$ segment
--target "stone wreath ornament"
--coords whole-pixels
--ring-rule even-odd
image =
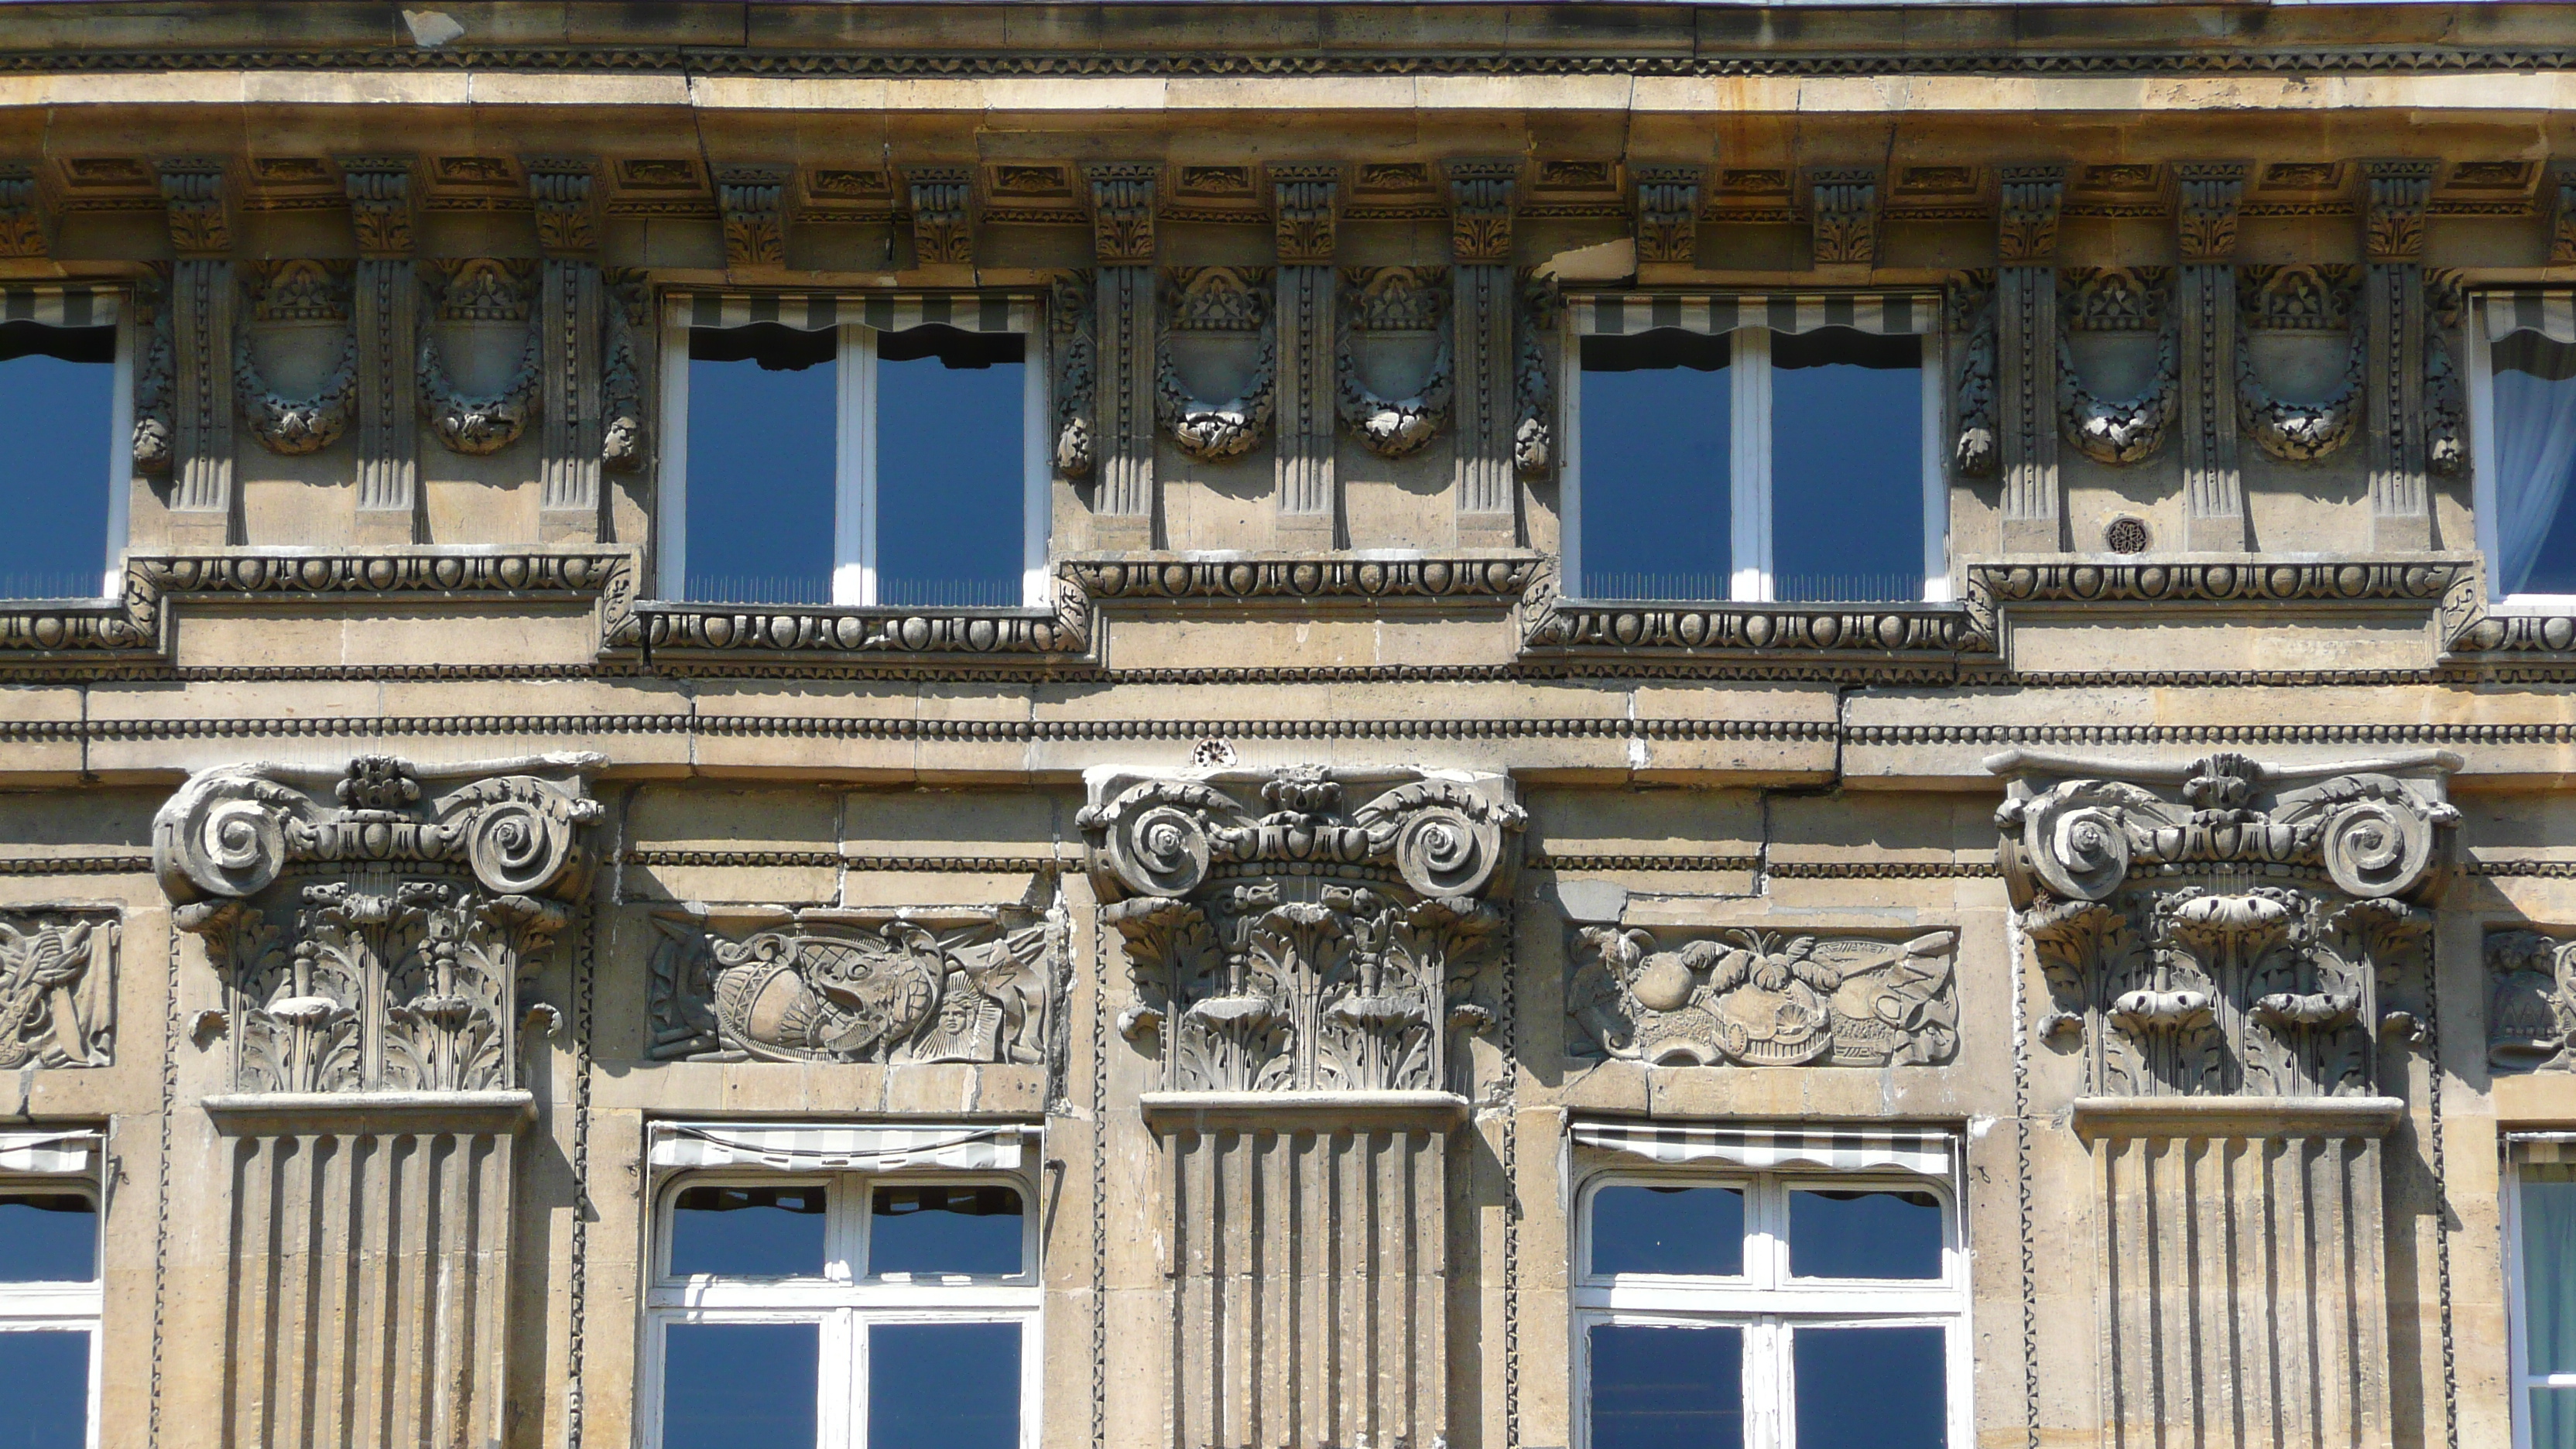
[[[510,278],[501,262],[477,259],[460,264],[442,286],[434,283],[425,296],[417,356],[418,402],[421,415],[441,444],[452,452],[476,456],[495,453],[518,440],[540,409],[541,334],[532,287]],[[468,320],[525,320],[528,328],[518,363],[508,381],[493,394],[467,395],[457,388],[446,368],[435,325],[440,317]]]
[[[2258,379],[2241,315],[2236,342],[2236,386],[2241,429],[2269,455],[2287,462],[2314,462],[2333,454],[2350,440],[2362,413],[2367,350],[2364,318],[2357,308],[2350,315],[2347,357],[2338,389],[2325,399],[2311,403],[2290,402],[2276,397]]]
[[[234,328],[233,361],[235,389],[242,417],[251,435],[271,452],[287,456],[307,455],[326,449],[343,436],[356,409],[359,342],[344,296],[334,296],[330,278],[317,264],[282,263],[255,299],[253,314],[293,318],[337,318],[343,322],[344,340],[336,366],[312,396],[288,398],[271,388],[257,364],[247,326]]]
[[[1366,450],[1377,456],[1396,460],[1420,452],[1448,421],[1454,394],[1454,349],[1442,292],[1429,286],[1419,289],[1418,320],[1438,337],[1437,348],[1420,384],[1411,395],[1392,398],[1375,393],[1360,380],[1355,362],[1355,316],[1378,310],[1367,305],[1367,296],[1378,284],[1346,289],[1335,338],[1336,407],[1339,418]],[[1419,330],[1414,328],[1373,327],[1367,330]]]
[[[2062,331],[2058,339],[2058,404],[2062,436],[2086,457],[2113,466],[2133,465],[2151,458],[2162,446],[2179,411],[2178,344],[2172,324],[2159,331],[2155,378],[2142,393],[2127,399],[2103,399],[2084,386],[2076,369],[2071,344]]]
[[[1246,455],[1262,441],[1274,413],[1277,360],[1276,322],[1267,297],[1240,268],[1199,268],[1178,291],[1169,312],[1173,320],[1158,335],[1155,397],[1157,422],[1186,456],[1205,462],[1231,461]],[[1179,375],[1173,359],[1172,335],[1187,331],[1224,333],[1252,331],[1258,333],[1258,353],[1251,378],[1240,396],[1211,403],[1191,394]]]

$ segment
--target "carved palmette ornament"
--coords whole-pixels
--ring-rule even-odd
[[[111,1061],[114,1032],[114,973],[119,921],[105,911],[0,911],[0,1070],[104,1066]]]
[[[600,812],[579,781],[596,756],[547,756],[428,771],[389,757],[358,757],[339,773],[271,764],[220,767],[195,774],[154,817],[154,865],[180,929],[200,935],[225,986],[238,1092],[481,1091],[514,1087],[519,980],[567,923],[588,875],[587,830]]]
[[[1345,268],[1337,317],[1335,356],[1337,416],[1366,450],[1386,459],[1407,457],[1427,446],[1449,419],[1454,393],[1454,345],[1448,321],[1448,291],[1445,269],[1393,268]],[[1390,399],[1363,384],[1357,369],[1355,339],[1362,334],[1435,332],[1437,347],[1420,385],[1409,395]]]
[[[297,456],[322,451],[343,436],[357,409],[359,338],[350,318],[349,283],[344,273],[312,260],[289,260],[257,268],[245,283],[251,319],[264,322],[340,322],[344,337],[334,368],[311,396],[287,397],[270,388],[257,363],[248,327],[235,327],[233,340],[235,390],[244,426],[263,447],[280,455]]]
[[[1129,1040],[1155,1044],[1169,1090],[1186,1092],[1415,1091],[1453,1089],[1450,1034],[1495,1019],[1477,992],[1503,947],[1511,847],[1524,819],[1502,777],[1305,769],[1265,773],[1224,770],[1164,775],[1095,770],[1080,823],[1090,844],[1090,870],[1110,904],[1104,917],[1123,937],[1135,995],[1119,1022]]]
[[[1844,1066],[1933,1065],[1948,1062],[1956,1052],[1958,1012],[1952,981],[1957,932],[1945,929],[1902,940],[1726,929],[1671,942],[1648,930],[1585,925],[1573,931],[1567,997],[1570,1055],[1642,1061],[1651,1065]]]
[[[809,1061],[852,1063],[948,1062],[1034,1064],[1045,1059],[1053,972],[1049,930],[1037,920],[912,918],[809,912],[775,928],[730,935],[695,917],[655,917],[659,941],[653,965],[653,1038],[648,1053],[657,1059]]]
[[[2086,1054],[2091,1090],[2114,1095],[2373,1095],[2379,1090],[2377,1037],[2408,1022],[2388,1001],[2429,981],[2429,909],[2447,882],[2459,815],[2443,795],[2457,758],[2433,751],[2335,766],[2268,767],[2235,755],[2214,755],[2185,766],[2123,764],[2011,752],[1987,763],[2014,782],[1999,815],[2002,871],[2054,1004],[2039,1026],[2044,1039],[2075,1039]]]
[[[2127,269],[2104,269],[2062,274],[2057,382],[2061,435],[2082,454],[2099,462],[2120,467],[2145,461],[2160,449],[2180,414],[2179,311],[2170,305],[2168,276]],[[2070,333],[2077,331],[2153,331],[2158,335],[2155,373],[2146,390],[2128,399],[2103,399],[2084,386],[2074,358]]]
[[[1158,340],[1155,399],[1158,423],[1186,456],[1209,462],[1236,460],[1252,451],[1266,434],[1275,406],[1277,339],[1267,269],[1228,267],[1180,269],[1167,279],[1163,310],[1165,324]],[[1177,333],[1253,333],[1259,342],[1252,374],[1240,396],[1214,403],[1191,395],[1178,373],[1171,338]]]
[[[488,455],[507,447],[522,435],[540,407],[543,343],[534,272],[527,264],[477,258],[453,263],[423,263],[424,313],[420,323],[416,367],[419,413],[444,448],[466,455]],[[525,321],[526,337],[515,370],[501,388],[487,395],[467,395],[455,387],[437,334],[440,319],[464,321]]]

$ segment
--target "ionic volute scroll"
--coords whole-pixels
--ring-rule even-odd
[[[1166,1091],[1181,1093],[1439,1093],[1460,1091],[1454,1033],[1488,1028],[1497,1016],[1485,985],[1504,948],[1508,883],[1523,816],[1500,777],[1293,768],[1269,774],[1226,770],[1160,776],[1100,770],[1089,779],[1092,803],[1080,816],[1107,921],[1123,938],[1134,995],[1118,1020],[1122,1033],[1160,1058]]]
[[[478,1093],[516,1088],[520,985],[569,922],[589,876],[588,830],[600,812],[581,782],[596,756],[544,756],[426,770],[389,757],[357,757],[338,773],[279,764],[220,767],[196,774],[155,814],[154,865],[180,929],[200,936],[226,990],[234,1091],[242,1093]]]
[[[2431,751],[2331,766],[2275,766],[2218,754],[2182,766],[2082,760],[2015,751],[1987,763],[2013,783],[1998,816],[2003,874],[2050,999],[2039,1035],[2085,1054],[2089,1091],[2108,1096],[2364,1097],[2379,1093],[2379,1039],[2402,1015],[2387,1003],[2427,981],[2430,910],[2447,881],[2459,813],[2443,796],[2456,757]]]

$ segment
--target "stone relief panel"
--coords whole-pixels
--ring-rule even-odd
[[[650,1056],[659,1060],[875,1063],[943,1062],[1033,1064],[1045,1059],[1059,953],[1043,920],[1021,914],[810,911],[761,929],[733,932],[694,915],[659,915],[653,964]]]
[[[2014,782],[1999,815],[2002,868],[2052,998],[2038,1034],[2085,1051],[2091,1091],[2112,1096],[2246,1095],[2296,1097],[2376,1094],[2379,1034],[2413,1030],[2408,1014],[2382,1008],[2390,987],[2422,981],[2429,968],[2431,910],[2447,876],[2458,816],[2443,794],[2455,757],[2432,751],[2335,766],[2279,766],[2221,753],[2182,767],[2082,760],[2015,751],[1987,762]]]
[[[181,929],[204,937],[210,962],[224,979],[235,1091],[252,1093],[465,1092],[515,1088],[521,981],[568,923],[588,872],[587,829],[600,812],[578,778],[593,756],[548,756],[429,770],[387,756],[354,758],[343,773],[274,764],[219,767],[196,774],[155,815],[154,863]]]
[[[62,910],[0,911],[0,1070],[104,1066],[112,1061],[115,1022],[114,982],[120,922],[112,913]]]
[[[1959,1014],[1953,985],[1957,931],[1937,930],[1903,940],[1736,929],[1682,932],[1585,925],[1574,930],[1568,961],[1569,1054],[1579,1058],[1632,1060],[1660,1066],[1838,1066],[1939,1065],[1956,1056]]]
[[[1167,1090],[1204,1092],[1451,1091],[1451,1032],[1491,1025],[1497,1009],[1479,995],[1504,950],[1510,845],[1525,821],[1502,776],[1342,771],[1308,767],[1265,773],[1222,771],[1161,775],[1095,770],[1081,824],[1091,847],[1091,873],[1107,898],[1106,920],[1123,938],[1134,996],[1118,1020],[1123,1035],[1160,1056]]]
[[[2483,941],[2489,993],[2489,1061],[2497,1070],[2509,1072],[2576,1071],[2576,938],[2529,928],[2491,931]]]

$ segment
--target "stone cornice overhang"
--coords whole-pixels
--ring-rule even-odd
[[[1056,564],[1050,609],[715,605],[636,599],[634,554],[620,549],[421,548],[370,552],[286,549],[130,558],[121,599],[0,602],[0,679],[374,676],[444,678],[677,676],[995,681],[1073,676],[1110,684],[1284,683],[1339,680],[1494,681],[1574,678],[1827,681],[1866,684],[2369,684],[2576,680],[2576,614],[2489,611],[2473,556],[2135,561],[2077,558],[1971,564],[1959,602],[1831,604],[1568,600],[1559,594],[1553,558],[1520,550],[1431,556],[1160,554],[1072,557]],[[173,610],[291,608],[304,613],[441,606],[592,612],[601,648],[591,665],[460,661],[439,666],[174,665]],[[2141,672],[2107,668],[2081,677],[2016,675],[2009,662],[2015,619],[2136,617],[2142,613],[2195,623],[2413,615],[2437,632],[2441,653],[2422,670]],[[1237,664],[1122,670],[1101,655],[1105,617],[1218,619],[1261,614],[1322,617],[1353,613],[1488,618],[1511,629],[1516,648],[1487,662],[1306,668]]]
[[[1391,26],[1386,7],[1369,4],[736,4],[535,4],[474,7],[465,33],[435,47],[413,43],[394,6],[362,2],[171,9],[166,6],[104,3],[15,6],[0,74],[242,70],[462,70],[766,76],[1277,76],[1569,74],[1709,76],[2322,74],[2554,69],[2576,63],[2576,36],[2549,5],[2059,5],[1760,7],[1668,3],[1527,7],[1469,3],[1406,6]]]

